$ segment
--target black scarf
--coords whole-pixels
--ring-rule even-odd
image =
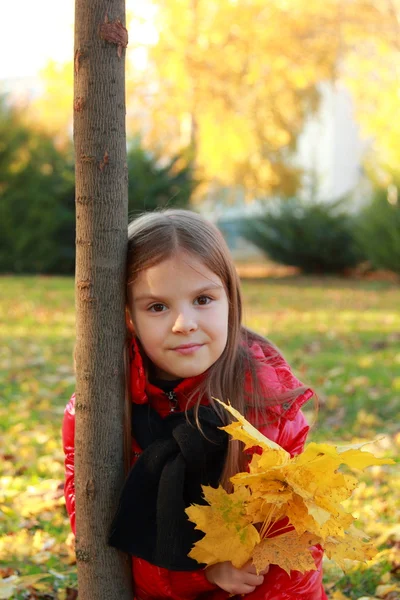
[[[119,507],[111,528],[110,545],[135,556],[142,558],[155,565],[169,569],[189,571],[199,569],[201,565],[187,556],[195,542],[202,538],[204,534],[194,528],[185,513],[185,509],[192,504],[205,504],[200,485],[218,486],[224,463],[229,435],[219,429],[223,423],[211,407],[199,406],[199,419],[203,434],[196,426],[193,409],[183,413],[173,413],[163,420],[150,405],[133,405],[132,434],[143,451],[130,472],[122,492]]]

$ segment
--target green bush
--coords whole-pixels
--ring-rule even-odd
[[[74,174],[71,148],[64,151],[58,150],[50,138],[30,129],[24,124],[18,110],[8,106],[3,98],[0,102],[0,272],[27,273],[72,273],[74,266]]]
[[[147,151],[140,145],[140,140],[137,138],[128,144],[127,158],[129,178],[128,186],[129,206],[129,216],[132,217],[136,214],[168,206],[185,207],[189,204],[191,195],[197,184],[193,176],[193,171],[191,162],[184,152],[177,155],[166,161],[162,161],[158,156]]]
[[[372,199],[364,208],[361,212],[356,230],[356,238],[360,248],[374,268],[378,268],[391,270],[400,274],[400,200],[395,197],[392,203],[388,202],[388,194],[387,189],[377,189],[373,195]]]
[[[299,267],[306,273],[338,273],[356,265],[363,257],[355,242],[353,234],[354,219],[343,210],[343,200],[332,202],[307,202],[292,198],[268,201],[263,216],[246,220],[243,225],[243,236],[254,244],[273,260],[282,264]]]
[[[51,138],[26,126],[19,111],[0,97],[0,273],[20,273],[73,274],[75,264],[75,214],[74,167],[72,145],[58,150]],[[143,150],[136,139],[129,147],[127,156],[129,180],[129,215],[165,206],[186,206],[196,184],[193,179],[191,163],[182,154],[164,162]]]

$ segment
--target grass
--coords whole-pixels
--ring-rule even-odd
[[[281,349],[302,380],[313,387],[319,395],[322,412],[318,424],[319,436],[333,435],[342,439],[359,435],[373,435],[377,432],[395,433],[400,414],[400,314],[399,309],[400,291],[398,287],[384,282],[354,282],[338,279],[293,278],[285,281],[270,280],[245,282],[244,287],[246,302],[245,315],[248,326],[271,338]],[[370,417],[364,419],[362,410]]]
[[[0,466],[0,576],[26,576],[41,573],[49,576],[36,584],[36,596],[27,595],[28,582],[22,579],[11,597],[20,598],[34,597],[68,598],[67,589],[76,583],[73,549],[62,495],[63,457],[60,442],[60,426],[64,407],[74,387],[72,352],[74,337],[74,292],[72,278],[4,277],[0,281],[0,330],[2,342],[0,349],[0,436],[3,459]],[[318,418],[310,439],[330,441],[380,439],[375,445],[376,452],[398,458],[400,442],[400,288],[393,283],[381,281],[355,281],[343,279],[296,278],[244,280],[245,324],[268,337],[281,348],[298,376],[317,391],[320,402]],[[400,533],[398,527],[400,507],[400,488],[392,469],[371,469],[356,492],[350,506],[370,535],[381,544],[381,552],[377,560],[365,569],[357,568],[344,577],[330,564],[326,565],[326,584],[332,598],[346,597],[355,599],[373,593],[378,585],[392,585],[398,573]],[[307,409],[309,419],[314,420],[313,407]]]

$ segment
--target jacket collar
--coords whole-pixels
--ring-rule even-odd
[[[173,397],[155,385],[148,381],[146,375],[140,348],[136,338],[133,338],[129,348],[130,364],[130,383],[131,387],[132,401],[137,404],[143,404],[148,403],[150,399],[152,405],[161,416],[165,416],[171,412],[184,410],[191,407],[196,401],[196,395],[190,400],[190,396],[202,382],[205,377],[205,372],[197,376],[183,379],[173,391]],[[208,404],[206,398],[202,404]]]
[[[161,416],[167,416],[173,407],[178,411],[182,411],[193,406],[196,400],[196,394],[188,406],[188,400],[200,383],[204,380],[206,373],[193,377],[184,379],[174,390],[174,400],[175,406],[170,402],[167,394],[162,390],[147,380],[140,349],[136,338],[133,338],[129,348],[130,364],[130,380],[132,401],[137,404],[146,404],[151,398],[151,403]],[[252,341],[249,345],[250,351],[258,366],[258,376],[262,387],[265,391],[265,397],[272,399],[288,392],[293,391],[302,386],[301,382],[295,377],[282,355],[267,343],[263,344],[258,341]],[[302,406],[313,396],[313,391],[309,387],[289,401],[285,402],[269,403],[269,410],[272,414],[289,420],[293,420]],[[247,392],[251,391],[251,385],[250,374],[247,374],[245,385]],[[204,399],[201,404],[208,404],[208,400]]]
[[[146,397],[151,399],[151,404],[163,417],[172,412],[181,412],[193,406],[197,399],[196,389],[206,377],[204,373],[195,377],[185,378],[174,388],[173,392],[165,392],[161,389],[148,381],[146,381],[145,388]],[[208,400],[204,400],[201,404],[208,404]]]

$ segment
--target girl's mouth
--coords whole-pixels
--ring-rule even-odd
[[[203,346],[203,344],[186,344],[173,348],[174,351],[184,355],[191,354],[195,353],[197,350]]]

